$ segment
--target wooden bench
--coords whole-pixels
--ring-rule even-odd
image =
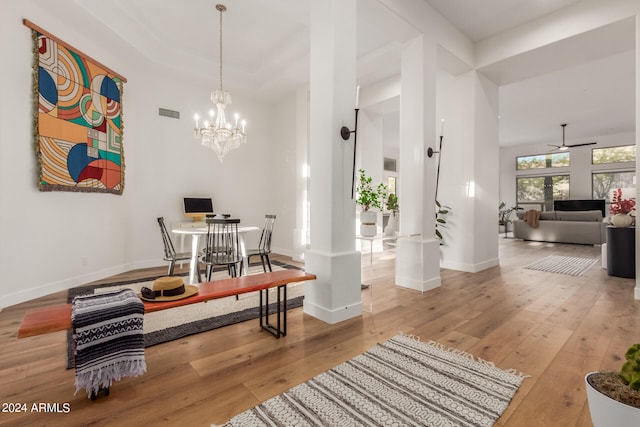
[[[286,284],[317,279],[315,275],[300,270],[288,269],[278,271],[218,280],[198,284],[199,288],[198,294],[180,300],[163,302],[150,302],[144,301],[145,313],[167,309],[245,293],[259,291],[260,299],[260,327],[278,337],[286,335],[286,290]],[[26,312],[18,332],[18,339],[58,331],[71,329],[71,303],[31,310]],[[269,323],[268,302],[268,292],[269,288],[277,288],[277,321],[275,326]],[[266,296],[263,302],[263,290]]]

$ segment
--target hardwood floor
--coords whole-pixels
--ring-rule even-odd
[[[609,277],[597,262],[582,278],[521,268],[551,253],[600,259],[600,247],[536,243],[500,238],[501,265],[475,274],[442,269],[442,287],[422,294],[394,286],[394,252],[375,253],[372,266],[366,253],[363,257],[363,282],[373,284],[373,312],[332,326],[302,313],[301,307],[289,311],[288,336],[279,340],[259,330],[257,321],[250,321],[146,348],[147,374],[113,383],[110,397],[90,401],[82,391],[74,396],[74,371],[65,369],[65,332],[60,332],[17,340],[16,332],[26,309],[65,302],[66,291],[4,309],[0,314],[0,402],[26,404],[26,413],[0,412],[0,426],[128,426],[155,425],[207,426],[224,420],[356,355],[402,331],[466,351],[506,369],[514,369],[528,375],[497,426],[591,426],[584,388],[584,374],[601,368],[618,369],[627,346],[640,340],[640,302],[633,299],[634,280]],[[130,272],[110,279],[119,280],[164,273],[164,268]],[[59,412],[32,412],[33,403],[60,403]],[[368,303],[369,291],[363,290],[363,302]],[[62,404],[69,403],[68,414]]]

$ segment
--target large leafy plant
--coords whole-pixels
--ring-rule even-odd
[[[357,194],[356,203],[362,206],[363,211],[367,211],[372,208],[382,209],[382,204],[387,188],[382,182],[376,186],[372,185],[373,178],[366,175],[364,169],[359,169],[359,176],[356,190]]]
[[[510,219],[512,212],[517,210],[521,210],[524,208],[518,207],[507,207],[505,202],[501,202],[499,206],[499,225],[505,225]]]
[[[626,362],[624,364],[621,369],[620,374],[625,383],[635,390],[640,390],[640,344],[633,344],[628,350],[625,355]]]
[[[447,220],[446,222],[446,217],[449,213],[451,208],[447,206],[443,205],[438,201],[435,201],[436,207],[436,216],[435,229],[435,233],[440,242],[441,245],[445,243],[440,229],[446,228]]]

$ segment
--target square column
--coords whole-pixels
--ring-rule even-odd
[[[636,116],[636,130],[635,134],[636,142],[636,175],[640,169],[640,12],[636,17],[636,23],[635,27],[636,31],[636,40],[635,44],[636,60],[636,65],[635,69],[636,77],[636,83],[635,87],[636,93],[636,106],[635,110]],[[640,227],[636,226],[636,271],[638,271],[638,262],[640,255],[640,239],[639,234]],[[636,273],[636,285],[634,291],[634,299],[640,299],[640,279]]]
[[[407,44],[402,53],[401,72],[400,139],[400,178],[399,199],[402,218],[400,222],[400,235],[412,235],[398,240],[396,259],[396,285],[422,291],[426,291],[440,286],[440,265],[439,242],[435,237],[435,190],[437,158],[427,158],[426,151],[427,147],[436,147],[436,92],[437,44],[426,35],[421,35]]]
[[[353,134],[347,143],[340,137],[340,127],[345,126],[354,129],[354,111],[356,98],[356,0],[314,0],[310,5],[311,26],[310,31],[311,52],[310,63],[310,139],[309,152],[310,174],[310,248],[305,253],[305,269],[317,276],[317,280],[305,286],[304,312],[331,324],[361,315],[362,311],[360,282],[361,254],[355,250],[355,202],[351,198],[352,165],[353,159]]]

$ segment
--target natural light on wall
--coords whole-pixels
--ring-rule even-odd
[[[301,169],[301,173],[303,181],[303,186],[305,189],[302,193],[302,226],[300,234],[300,243],[303,247],[307,247],[310,243],[310,234],[309,230],[310,218],[310,213],[308,195],[308,180],[310,176],[310,168],[308,164],[304,163]]]
[[[475,183],[472,179],[471,181],[467,182],[466,187],[466,197],[469,198],[474,198],[475,196]]]

